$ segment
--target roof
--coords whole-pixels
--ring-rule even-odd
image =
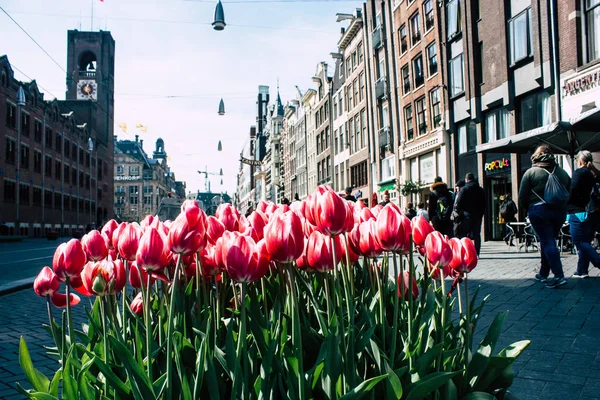
[[[276,110],[276,115],[282,117],[284,116],[284,109],[280,96],[279,91],[277,95]]]
[[[129,140],[122,140],[117,142],[116,151],[121,153],[126,154],[144,163],[149,166],[153,162],[149,161],[151,160],[147,155],[141,146],[140,142],[133,141]]]

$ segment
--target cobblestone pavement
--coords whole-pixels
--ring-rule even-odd
[[[531,345],[515,363],[516,377],[511,391],[521,400],[538,399],[600,399],[600,270],[592,268],[589,279],[570,279],[568,284],[558,289],[548,289],[533,279],[539,260],[539,253],[518,252],[513,248],[509,249],[504,243],[487,243],[483,245],[480,264],[470,275],[470,291],[480,286],[480,296],[491,294],[479,322],[477,337],[482,337],[497,312],[510,310],[496,351],[516,341],[527,339],[531,340]],[[0,297],[0,399],[20,399],[14,388],[15,382],[27,383],[18,363],[18,344],[21,334],[26,338],[34,364],[43,374],[50,375],[56,368],[55,360],[46,357],[44,347],[51,344],[50,336],[41,326],[48,321],[45,302],[28,289]],[[563,263],[566,276],[570,277],[575,269],[576,255],[563,255]],[[75,321],[81,321],[84,315],[84,308],[78,305],[75,309]],[[55,317],[59,317],[59,312],[55,309]],[[88,299],[82,299],[82,303],[88,303]]]

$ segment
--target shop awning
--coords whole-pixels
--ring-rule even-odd
[[[593,152],[600,151],[600,108],[595,108],[567,121],[557,122],[493,142],[476,146],[476,152],[518,153],[520,154],[532,151],[538,146],[543,144],[547,144],[558,154],[565,154],[574,155],[581,150],[588,150]]]

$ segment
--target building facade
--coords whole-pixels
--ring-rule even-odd
[[[40,237],[51,233],[61,235],[80,235],[93,226],[100,226],[113,216],[112,198],[113,188],[113,147],[114,81],[115,43],[110,32],[82,32],[73,30],[68,32],[67,49],[67,85],[66,100],[45,101],[35,81],[27,83],[17,81],[7,57],[0,57],[0,117],[5,123],[0,126],[0,150],[4,157],[0,164],[1,193],[0,222],[4,234]]]
[[[115,136],[114,173],[114,213],[117,220],[130,222],[143,220],[147,215],[157,215],[163,198],[185,198],[185,182],[175,181],[175,176],[168,165],[164,141],[160,137],[156,142],[156,146],[151,158],[143,149],[143,141],[136,135],[135,141],[127,140],[117,141]]]

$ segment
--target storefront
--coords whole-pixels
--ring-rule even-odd
[[[513,195],[512,190],[512,180],[511,176],[512,166],[511,158],[510,154],[500,153],[486,153],[484,159],[484,186],[486,190],[486,197],[487,201],[485,218],[486,222],[487,233],[486,237],[490,240],[501,240],[504,236],[504,221],[500,215],[500,207],[507,194]]]

